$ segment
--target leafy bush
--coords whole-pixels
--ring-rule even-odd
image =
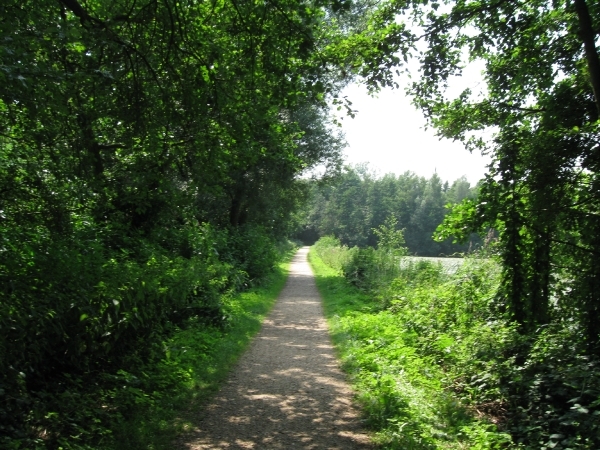
[[[396,230],[397,220],[391,215],[379,228],[372,230],[379,239],[379,244],[377,250],[370,247],[363,248],[342,246],[339,240],[332,236],[325,236],[316,242],[314,248],[318,256],[328,265],[342,272],[348,281],[358,288],[365,290],[374,290],[385,286],[395,278],[399,272],[401,256],[406,255],[407,251],[404,245],[403,230]]]
[[[276,242],[274,238],[267,233],[264,227],[256,225],[246,225],[229,231],[227,239],[220,242],[218,246],[218,252],[224,259],[245,272],[250,281],[257,282],[271,272],[279,257],[279,255],[276,250]]]
[[[348,247],[342,246],[340,240],[332,236],[324,236],[317,241],[312,248],[313,248],[315,253],[329,266],[340,272],[348,259],[349,255],[348,251],[349,251]]]
[[[510,436],[498,430],[493,414],[474,414],[489,402],[485,385],[489,370],[496,363],[501,345],[493,341],[503,326],[482,325],[467,319],[468,311],[494,302],[493,292],[497,286],[497,264],[489,261],[471,261],[457,275],[448,275],[440,265],[429,262],[402,264],[393,283],[384,287],[378,285],[375,292],[353,289],[346,279],[341,279],[338,272],[330,269],[311,253],[311,262],[317,274],[317,283],[325,301],[325,308],[336,343],[339,347],[345,368],[350,373],[368,424],[377,432],[376,440],[386,448],[397,449],[476,448],[484,449],[505,448],[512,442]],[[483,394],[474,394],[459,385],[461,380],[470,380],[473,385],[482,388]],[[491,392],[499,393],[498,376],[486,382],[493,384]],[[479,364],[475,358],[489,359]]]
[[[541,449],[588,449],[600,447],[600,361],[586,355],[580,339],[581,331],[570,322],[546,327],[526,346],[531,348],[526,358],[505,367],[502,373],[504,382],[502,386],[514,412],[511,422],[511,428],[516,437],[528,443],[537,443]]]
[[[82,226],[69,241],[40,232],[12,231],[3,235],[4,248],[0,254],[0,421],[0,446],[85,448],[84,443],[94,446],[107,439],[114,427],[114,421],[128,416],[140,406],[150,407],[167,385],[177,385],[184,374],[173,374],[173,379],[158,383],[155,378],[145,378],[138,368],[156,365],[164,356],[163,341],[176,330],[194,321],[198,326],[223,328],[228,326],[230,315],[224,299],[245,288],[250,276],[256,282],[267,275],[279,258],[274,241],[258,228],[248,228],[235,232],[217,231],[207,225],[188,224],[180,228],[179,233],[169,232],[175,243],[162,247],[160,236],[145,237],[132,235],[127,238],[127,247],[112,248],[105,243],[105,230]]]
[[[580,325],[564,311],[564,319],[540,328],[534,333],[526,333],[510,320],[499,292],[502,266],[492,257],[470,257],[453,273],[448,273],[439,262],[409,260],[401,264],[392,281],[385,282],[379,271],[378,250],[353,248],[345,251],[344,282],[361,288],[362,294],[336,287],[329,298],[326,285],[334,283],[333,274],[320,279],[319,286],[329,306],[327,310],[347,368],[351,371],[368,421],[389,448],[459,448],[463,445],[479,449],[523,447],[528,448],[587,449],[599,447],[600,383],[600,361],[588,354]],[[342,294],[358,300],[337,299]],[[311,261],[318,268],[321,263],[313,257]]]

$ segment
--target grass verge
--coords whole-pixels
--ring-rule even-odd
[[[254,336],[260,329],[263,320],[274,304],[288,277],[290,260],[296,249],[287,253],[284,260],[261,286],[223,300],[224,311],[228,315],[225,327],[208,326],[204,323],[191,321],[184,329],[177,330],[169,340],[163,343],[165,357],[159,363],[146,368],[143,372],[145,379],[141,380],[146,388],[150,384],[156,386],[152,394],[143,394],[131,386],[122,386],[132,395],[139,395],[134,401],[138,406],[128,417],[123,417],[120,428],[115,430],[109,447],[118,450],[153,450],[172,449],[176,439],[194,427],[194,421],[199,409],[214,395]]]
[[[431,345],[439,347],[439,351],[422,352],[423,343],[428,337],[405,324],[393,310],[382,308],[381,304],[349,284],[339,271],[328,266],[311,250],[309,260],[315,274],[317,286],[324,300],[324,308],[334,343],[337,348],[344,369],[349,375],[359,403],[362,408],[367,424],[375,433],[375,440],[382,448],[410,450],[451,449],[477,449],[481,450],[511,448],[511,437],[497,430],[496,426],[484,417],[478,418],[473,410],[456,399],[449,387],[449,372],[435,353],[444,353],[449,347],[437,337]],[[423,307],[427,308],[425,296],[421,296]],[[429,314],[433,315],[437,312],[433,308]]]

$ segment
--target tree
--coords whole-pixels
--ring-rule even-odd
[[[459,245],[450,243],[448,239],[441,243],[433,241],[432,236],[436,228],[442,221],[446,213],[445,205],[453,200],[454,190],[443,192],[441,179],[435,174],[428,180],[408,172],[399,176],[389,174],[379,177],[368,172],[365,167],[346,167],[340,176],[326,184],[313,183],[305,217],[304,228],[314,232],[313,237],[333,235],[346,245],[363,247],[368,246],[375,247],[379,241],[377,230],[384,225],[390,228],[389,220],[395,220],[394,229],[399,232],[403,230],[409,253],[428,256],[436,256],[468,251],[480,242],[475,236],[468,244]],[[458,180],[452,185],[470,198],[476,195],[465,180]]]
[[[482,185],[479,205],[473,208],[469,199],[458,212],[475,231],[494,225],[499,230],[505,274],[503,283],[506,303],[513,318],[526,334],[550,320],[550,299],[564,277],[577,280],[566,302],[571,304],[582,323],[586,323],[586,339],[589,351],[598,355],[600,336],[592,323],[597,323],[600,300],[597,296],[597,242],[591,237],[599,234],[598,208],[599,128],[598,89],[600,82],[598,50],[596,46],[600,16],[600,6],[583,0],[551,2],[544,1],[512,2],[489,0],[441,4],[387,2],[381,9],[393,8],[403,24],[412,21],[413,29],[404,24],[404,42],[397,42],[394,50],[406,54],[418,45],[422,52],[412,52],[420,62],[420,77],[408,90],[441,136],[463,141],[470,149],[487,151],[494,157],[489,173]],[[447,98],[445,90],[452,77],[460,75],[464,64],[478,60],[485,64],[483,87],[478,93],[468,89],[455,98]],[[496,135],[488,141],[481,138],[484,129]],[[385,83],[366,79],[374,88]],[[587,269],[582,271],[578,261],[586,260]],[[467,219],[467,210],[475,215]]]
[[[303,195],[298,176],[318,164],[337,166],[341,144],[327,123],[326,98],[337,93],[350,74],[341,65],[334,70],[323,56],[329,43],[355,31],[346,6],[337,2],[243,2],[62,0],[7,1],[0,3],[0,385],[8,400],[0,405],[0,447],[33,447],[32,440],[21,444],[3,441],[48,428],[47,445],[59,448],[78,425],[89,431],[96,421],[77,414],[78,399],[108,403],[109,379],[98,374],[135,370],[135,362],[154,357],[163,337],[194,314],[208,324],[222,320],[220,296],[265,275],[274,266],[274,240],[283,238],[290,229],[293,210]],[[52,403],[73,411],[68,420],[53,420],[45,408]],[[61,402],[63,392],[73,392],[72,401]],[[98,390],[88,396],[79,395],[84,389]]]
[[[585,1],[509,1],[499,0],[440,2],[398,2],[391,0],[380,6],[381,11],[395,11],[383,21],[384,25],[395,24],[406,32],[387,54],[403,56],[414,55],[421,69],[408,91],[441,136],[462,141],[469,150],[487,152],[492,158],[487,177],[480,183],[479,196],[454,205],[439,230],[438,239],[454,236],[465,239],[472,233],[494,229],[503,272],[499,294],[485,311],[492,321],[508,321],[519,333],[511,343],[506,343],[499,362],[503,369],[493,371],[500,378],[500,399],[508,405],[508,428],[524,446],[598,447],[597,408],[598,364],[600,356],[600,299],[599,295],[600,177],[600,67],[597,43],[600,27],[600,3]],[[483,63],[482,82],[451,98],[446,89],[454,77],[462,75],[464,65],[476,61]],[[374,90],[388,82],[366,77],[365,81]],[[572,401],[585,406],[576,417]],[[359,68],[369,67],[369,61],[358,61]],[[390,75],[395,68],[383,67]]]
[[[435,256],[438,245],[432,239],[433,234],[438,225],[442,222],[445,214],[441,180],[437,174],[434,174],[428,182],[421,196],[418,198],[416,208],[411,216],[410,225],[407,229],[407,243],[409,243],[410,247],[419,249],[419,255]]]

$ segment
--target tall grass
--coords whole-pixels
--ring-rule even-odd
[[[326,315],[345,369],[349,373],[368,424],[375,432],[376,440],[384,449],[488,449],[517,448],[508,434],[499,430],[503,420],[503,405],[498,386],[498,366],[502,365],[501,350],[505,342],[514,338],[514,331],[503,321],[490,321],[487,312],[494,308],[494,297],[499,281],[498,265],[488,260],[467,260],[454,275],[447,273],[439,263],[420,262],[401,265],[385,255],[392,268],[377,275],[376,282],[369,280],[356,283],[347,269],[353,250],[337,246],[332,239],[316,244],[308,255],[317,279],[317,285],[324,299]],[[377,250],[373,250],[371,261],[382,262],[384,258],[378,259]],[[375,265],[363,277],[380,269]]]
[[[400,273],[405,252],[394,249],[379,249],[354,247],[350,248],[341,244],[339,240],[330,236],[326,236],[315,243],[314,250],[325,264],[337,270],[352,284],[360,288],[370,290],[376,290],[386,286],[396,278]]]

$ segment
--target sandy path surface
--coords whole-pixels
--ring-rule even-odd
[[[292,262],[290,277],[269,317],[265,321],[261,330],[222,389],[202,413],[196,429],[186,436],[183,448],[198,449],[361,449],[371,448],[368,437],[361,428],[359,415],[352,405],[352,394],[338,365],[327,329],[313,275],[307,261],[308,247],[298,251]]]

